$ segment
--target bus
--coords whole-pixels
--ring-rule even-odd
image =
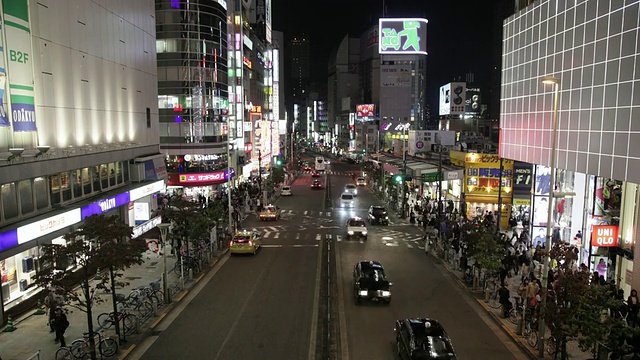
[[[316,156],[315,159],[315,170],[318,171],[325,171],[326,167],[325,161],[323,157],[321,156]]]

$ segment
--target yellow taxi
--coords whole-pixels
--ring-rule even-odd
[[[272,205],[268,205],[263,208],[259,215],[260,219],[260,220],[264,221],[273,220],[279,220],[280,216],[280,208],[276,206]]]
[[[256,230],[250,231],[246,230],[242,230],[237,232],[232,239],[229,244],[229,250],[230,254],[251,254],[255,255],[257,250],[261,245],[261,239],[259,234]]]

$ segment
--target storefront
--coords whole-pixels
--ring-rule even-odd
[[[10,230],[0,233],[0,267],[2,302],[0,323],[4,322],[4,314],[16,308],[16,314],[21,311],[20,306],[31,306],[33,296],[42,290],[34,284],[40,253],[41,245],[55,243],[64,245],[65,241],[61,236],[82,226],[82,220],[87,217],[96,214],[118,215],[133,227],[142,225],[152,219],[157,205],[156,193],[164,189],[164,179],[142,185],[130,186],[128,191],[118,191],[97,201],[65,211],[34,218],[27,223]],[[69,263],[70,268],[76,267],[76,263]]]
[[[502,206],[501,217],[501,228],[507,228],[509,223],[512,199],[513,183],[513,160],[502,159],[496,154],[467,153],[458,151],[450,151],[451,164],[464,167],[463,192],[467,218],[483,217],[489,212],[497,215],[500,202]],[[502,165],[502,175],[500,170]]]
[[[170,195],[180,196],[188,200],[195,201],[202,199],[206,200],[212,197],[222,184],[226,185],[229,178],[235,179],[235,172],[231,168],[231,172],[227,171],[222,171],[206,173],[178,174],[168,174],[167,191]],[[238,186],[232,180],[232,186]]]
[[[534,173],[532,164],[516,161],[514,163],[513,186],[513,197],[510,217],[509,226],[519,237],[523,231],[528,237],[531,223],[531,206],[532,190]]]

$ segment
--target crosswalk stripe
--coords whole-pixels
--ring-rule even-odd
[[[308,211],[304,211],[304,215],[307,215],[308,213]]]
[[[299,239],[300,239],[300,233],[296,233],[296,240]]]
[[[316,238],[315,239],[319,241],[321,240],[321,235],[320,234],[316,234]]]
[[[280,232],[276,232],[274,236],[274,238],[279,238],[281,233]]]
[[[342,241],[342,236],[340,235],[336,235],[336,241]]]

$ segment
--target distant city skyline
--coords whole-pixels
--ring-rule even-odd
[[[489,104],[492,47],[501,45],[491,43],[491,25],[493,21],[493,2],[464,1],[455,3],[443,2],[428,2],[417,0],[385,1],[387,12],[385,17],[423,17],[428,20],[427,61],[427,103],[430,107],[432,119],[437,116],[439,86],[455,80],[465,81],[465,73],[474,73],[475,81],[474,86],[480,86],[484,95],[483,103]],[[311,67],[313,76],[312,81],[319,83],[326,82],[328,56],[345,36],[359,37],[371,26],[376,25],[382,13],[382,0],[369,1],[359,0],[328,0],[320,2],[301,2],[289,0],[272,0],[274,25],[274,30],[283,31],[285,39],[304,35],[311,43]]]

